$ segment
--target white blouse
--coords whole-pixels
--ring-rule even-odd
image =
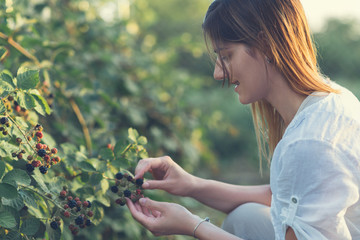
[[[344,88],[337,85],[333,86],[340,90],[340,94],[331,93],[326,95],[317,93],[311,95],[305,99],[298,112],[286,130],[282,139],[278,144],[274,152],[271,167],[270,182],[272,193],[271,214],[277,240],[285,239],[286,228],[291,227],[299,240],[309,239],[314,240],[330,239],[335,240],[345,240],[349,239],[360,240],[360,103],[353,94]]]

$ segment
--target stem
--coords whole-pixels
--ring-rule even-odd
[[[21,128],[11,116],[6,112],[6,115],[13,123],[18,129],[24,137],[25,140],[34,152],[35,153],[37,154],[37,151],[35,149],[28,140],[25,134],[22,130]]]
[[[19,184],[17,184],[21,187],[29,190],[33,192],[34,193],[38,194],[40,196],[44,199],[47,200],[46,203],[48,208],[50,209],[47,201],[53,202],[52,203],[59,208],[64,211],[66,211],[66,209],[65,209],[55,201],[52,199],[35,190],[32,188],[28,187],[24,185]],[[70,211],[69,211],[72,216],[78,216],[74,214]]]
[[[91,139],[88,127],[87,128],[86,122],[78,106],[73,99],[70,99],[69,101],[71,105],[74,112],[78,119],[80,124],[81,124],[85,139],[88,151],[90,156],[92,151],[92,146]]]
[[[39,67],[41,67],[41,65],[38,59],[19,44],[13,40],[12,36],[10,36],[10,37],[5,34],[1,32],[0,33],[0,38],[7,40],[8,43],[24,55],[35,62],[35,64]]]

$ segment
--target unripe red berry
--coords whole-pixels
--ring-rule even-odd
[[[72,196],[68,196],[67,199],[68,201],[72,201],[73,199],[73,197]]]
[[[85,200],[82,204],[84,207],[88,207],[89,205],[90,204],[86,201]]]
[[[58,152],[57,148],[52,148],[51,151],[54,155],[55,154]]]
[[[41,143],[37,143],[36,146],[37,149],[42,149],[42,144]]]
[[[76,201],[76,202],[81,200],[77,197],[76,196],[74,200]]]
[[[20,138],[16,138],[16,142],[19,143],[23,142],[22,141],[22,139]]]
[[[39,131],[35,133],[37,134],[36,135],[38,138],[42,138],[43,137],[43,133]]]
[[[50,156],[49,155],[45,155],[44,158],[45,161],[48,162],[50,161]]]
[[[92,211],[88,211],[87,214],[90,218],[91,217],[93,216],[93,212]]]
[[[18,104],[16,107],[15,105],[15,110],[16,112],[20,112],[21,110],[21,108]]]
[[[37,160],[35,160],[31,162],[31,165],[34,167],[39,167],[41,164],[41,162]]]
[[[69,207],[68,203],[67,205],[66,203],[63,207],[64,209],[68,209]]]
[[[27,160],[29,160],[29,161],[33,159],[33,156],[32,155],[28,155]]]
[[[76,204],[78,204],[76,205],[80,207],[82,204],[82,202],[81,201],[77,201]]]
[[[22,153],[18,153],[17,157],[18,159],[22,159],[23,157]]]
[[[61,198],[62,197],[65,197],[67,194],[68,193],[64,190],[63,189],[60,193]]]
[[[71,217],[70,216],[70,212],[66,211],[62,214],[67,218]]]

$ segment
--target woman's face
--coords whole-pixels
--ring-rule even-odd
[[[214,78],[217,80],[223,80],[224,74],[219,57],[221,57],[229,73],[230,83],[235,85],[235,90],[239,95],[239,101],[243,104],[248,104],[266,98],[270,89],[269,78],[267,68],[268,63],[265,60],[265,55],[255,49],[250,49],[247,45],[239,43],[228,43],[223,45],[220,49],[215,49],[215,51],[218,55],[214,71]]]

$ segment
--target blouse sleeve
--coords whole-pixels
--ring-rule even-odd
[[[346,156],[341,152],[336,149],[328,142],[313,140],[300,140],[290,144],[280,158],[277,182],[277,188],[276,199],[284,234],[287,228],[291,227],[294,231],[298,239],[351,239],[345,216],[347,209],[359,200],[359,188],[354,175],[354,167]]]

